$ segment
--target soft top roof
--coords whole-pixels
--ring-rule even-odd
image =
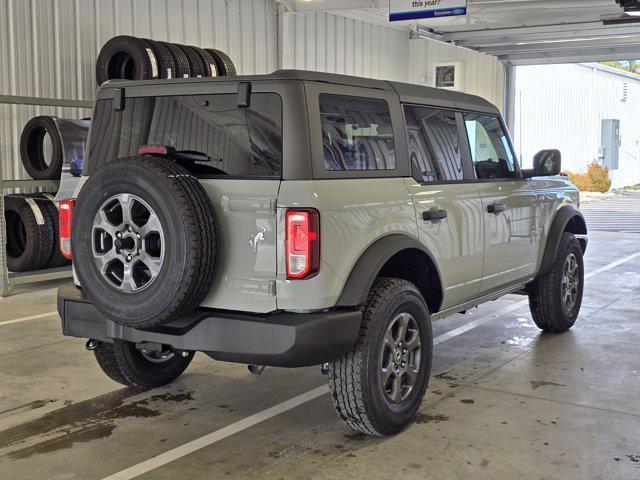
[[[396,91],[400,98],[401,102],[426,104],[448,108],[456,108],[498,114],[499,110],[492,104],[483,98],[473,95],[432,87],[352,76],[304,70],[279,70],[270,74],[260,75],[225,77],[227,76],[215,77],[182,78],[163,80],[109,80],[100,87],[101,90],[105,89],[132,86],[178,84],[216,82],[231,82],[293,80],[309,82],[318,82],[391,91]]]

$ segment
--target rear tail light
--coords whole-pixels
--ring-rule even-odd
[[[286,257],[287,279],[299,279],[311,277],[317,273],[319,268],[320,248],[319,213],[314,209],[291,209],[286,211]]]
[[[72,259],[71,242],[71,226],[73,211],[75,203],[75,199],[68,199],[66,200],[62,200],[59,205],[59,244],[61,252],[67,259]]]

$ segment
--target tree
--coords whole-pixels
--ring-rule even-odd
[[[616,61],[602,62],[602,64],[615,68],[625,71],[637,74],[640,74],[640,60],[635,60],[633,61]]]

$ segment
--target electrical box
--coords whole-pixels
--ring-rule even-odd
[[[436,63],[434,66],[435,87],[464,92],[466,89],[466,79],[465,64],[462,62],[450,62],[448,63]]]
[[[603,119],[601,125],[601,143],[600,156],[602,160],[602,165],[610,170],[617,170],[619,162],[619,149],[621,144],[620,131],[620,119]]]

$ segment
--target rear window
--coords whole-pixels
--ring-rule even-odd
[[[327,94],[321,94],[319,98],[323,147],[323,156],[326,169],[330,171],[377,170],[392,170],[396,168],[395,147],[389,105],[384,100],[350,96]]]
[[[211,160],[199,163],[197,172],[224,177],[282,177],[282,101],[280,95],[273,93],[253,93],[251,97],[251,105],[247,108],[239,108],[237,94],[200,95],[126,98],[124,111],[113,111],[111,99],[100,101],[96,106],[92,128],[88,162],[103,163],[106,159],[136,155],[139,147],[143,145],[166,145],[182,151],[195,151],[206,155]]]

